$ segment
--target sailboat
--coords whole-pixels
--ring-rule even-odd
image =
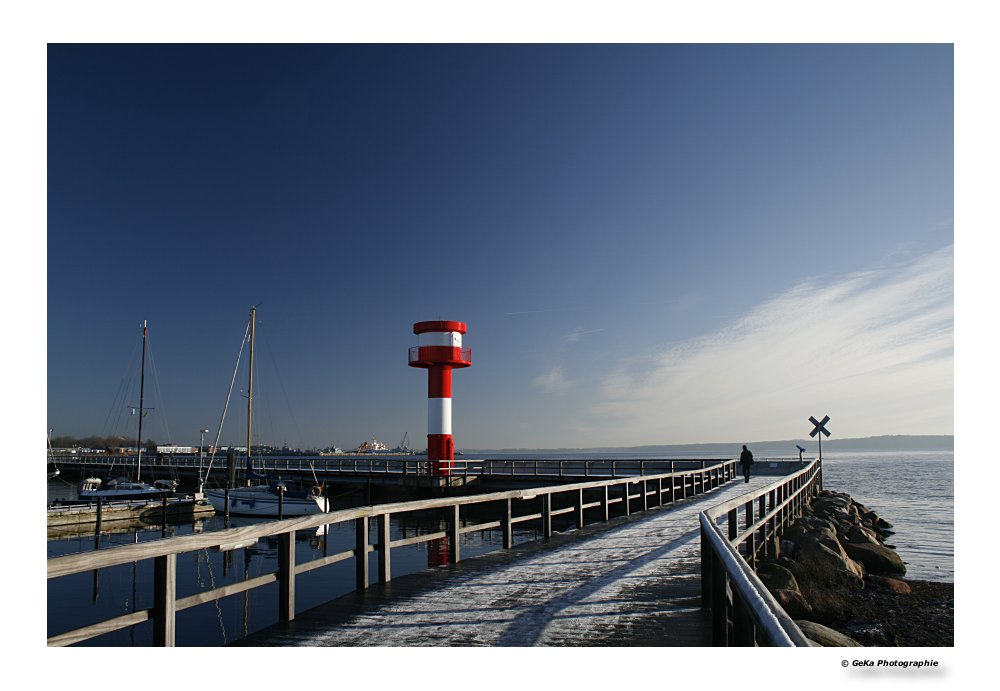
[[[246,478],[247,486],[226,489],[204,488],[204,494],[217,512],[225,512],[228,493],[228,510],[231,515],[270,517],[280,516],[287,517],[307,515],[324,512],[324,498],[319,487],[313,487],[308,490],[300,490],[280,480],[269,481],[266,477],[253,471],[251,438],[252,430],[253,372],[255,329],[255,306],[251,306],[249,337],[250,341],[247,407],[247,445]]]
[[[148,337],[147,323],[144,319],[142,327],[142,361],[140,375],[140,390],[139,415],[137,439],[137,461],[134,481],[127,477],[111,478],[106,481],[93,477],[83,479],[78,485],[78,495],[81,500],[94,500],[98,499],[111,500],[160,499],[173,493],[177,486],[177,482],[173,480],[156,480],[153,485],[141,481],[142,445],[142,422],[144,414],[144,386],[146,353]]]
[[[47,446],[49,462],[53,467],[47,471],[47,479],[50,480],[60,474],[60,470],[55,460],[52,449],[51,440],[51,431],[50,429],[47,438]]]

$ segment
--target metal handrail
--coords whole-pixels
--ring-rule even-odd
[[[807,497],[821,488],[821,463],[817,459],[806,467],[769,485],[703,511],[699,516],[702,544],[702,605],[712,610],[714,645],[732,645],[809,646],[810,642],[757,576],[750,562],[756,563],[758,553],[776,553],[778,541],[786,526],[796,517],[801,515]],[[723,533],[718,521],[725,516],[729,535]],[[740,508],[745,528],[739,531]],[[753,513],[756,504],[758,508],[756,520]],[[742,545],[747,558],[739,552]],[[763,538],[759,542],[756,538],[759,532]]]

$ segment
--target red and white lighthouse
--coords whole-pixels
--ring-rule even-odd
[[[413,331],[418,337],[418,345],[409,349],[409,366],[428,369],[428,420],[427,451],[433,475],[451,475],[454,455],[451,418],[452,402],[452,369],[471,366],[471,349],[462,347],[462,337],[467,328],[465,323],[454,321],[426,321],[413,324]]]

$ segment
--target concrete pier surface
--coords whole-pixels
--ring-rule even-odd
[[[371,586],[367,591],[352,593],[297,615],[295,621],[270,627],[232,644],[242,646],[711,646],[709,613],[700,607],[701,591],[699,513],[709,507],[774,482],[773,476],[754,476],[747,485],[741,477],[712,492],[669,505],[537,541]]]

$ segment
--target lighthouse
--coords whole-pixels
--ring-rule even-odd
[[[454,445],[451,420],[452,402],[452,369],[471,366],[471,349],[462,347],[462,338],[467,329],[466,323],[455,321],[426,321],[413,324],[413,332],[418,338],[418,345],[409,349],[409,366],[428,369],[428,418],[427,455],[433,475],[451,475],[454,456]]]

